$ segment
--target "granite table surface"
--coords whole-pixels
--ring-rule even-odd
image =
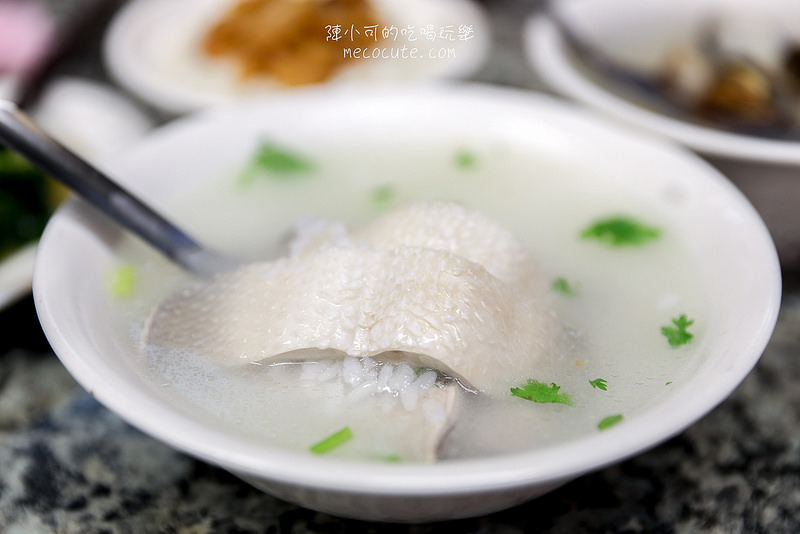
[[[18,534],[61,533],[172,533],[179,534],[320,533],[409,533],[457,532],[483,534],[547,533],[552,534],[608,533],[760,533],[779,534],[800,532],[800,275],[786,272],[783,301],[776,331],[759,364],[729,399],[680,435],[627,461],[587,475],[529,503],[484,517],[430,524],[398,525],[345,520],[302,508],[261,493],[225,471],[183,455],[131,427],[93,399],[73,381],[52,352],[39,327],[31,297],[26,297],[0,313],[0,533]],[[476,79],[537,90],[537,81],[525,66],[519,41],[519,28],[536,1],[499,0],[485,3],[495,29],[495,45],[486,65]],[[98,59],[99,34],[87,33],[77,48],[76,58],[61,65],[62,72],[103,79],[106,75]],[[62,16],[81,7],[79,0],[50,0],[52,8]]]

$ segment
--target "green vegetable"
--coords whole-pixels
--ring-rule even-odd
[[[344,444],[354,437],[350,427],[344,427],[344,428],[320,441],[310,447],[310,451],[315,454],[324,454]]]
[[[464,150],[463,150],[456,153],[455,158],[455,163],[458,168],[465,169],[471,169],[476,167],[478,162],[477,158],[474,153]]]
[[[571,398],[568,394],[559,393],[560,387],[554,383],[548,384],[531,379],[529,379],[526,385],[510,389],[512,395],[518,397],[535,402],[542,403],[558,403],[568,405],[574,404]]]
[[[616,415],[611,415],[604,418],[598,423],[597,428],[600,430],[604,430],[609,428],[617,424],[623,420],[623,415],[619,414],[614,414]]]
[[[266,175],[278,179],[291,179],[307,175],[313,168],[312,162],[303,156],[281,147],[268,143],[262,143],[241,177],[241,182],[248,185],[259,175]]]
[[[22,157],[0,145],[0,258],[8,255],[23,246],[38,239],[59,199],[52,181]]]
[[[611,246],[619,246],[642,245],[660,236],[660,230],[654,227],[648,226],[633,219],[621,216],[600,220],[581,232],[582,239],[595,239]]]
[[[372,201],[379,204],[384,204],[394,199],[396,195],[396,191],[394,187],[388,184],[384,184],[373,189],[372,194]]]
[[[593,380],[588,381],[593,388],[598,389],[605,391],[607,391],[607,381],[601,378],[597,378]]]
[[[554,280],[551,285],[552,289],[557,292],[562,294],[568,296],[574,295],[574,290],[566,279],[562,277],[559,277]]]
[[[674,326],[665,326],[661,327],[661,333],[666,337],[668,342],[671,347],[677,347],[688,343],[693,338],[693,334],[689,333],[686,329],[694,323],[694,320],[689,320],[685,314],[684,314],[676,318],[671,319]]]
[[[109,287],[111,295],[116,298],[122,298],[132,295],[135,286],[136,272],[134,266],[130,265],[123,265],[116,268],[112,271],[109,283]]]
[[[12,151],[4,147],[0,146],[0,171],[6,174],[23,174],[32,172],[37,173],[41,173],[23,157]]]
[[[386,463],[402,463],[402,458],[398,455],[389,455],[383,458]]]

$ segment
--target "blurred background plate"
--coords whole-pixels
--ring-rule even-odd
[[[774,140],[731,133],[683,121],[644,107],[596,83],[574,63],[559,31],[553,22],[543,15],[530,20],[525,29],[525,48],[531,65],[549,89],[594,108],[620,121],[676,141],[703,154],[764,162],[800,165],[800,142]],[[604,43],[613,42],[613,35],[619,31],[619,26],[609,26],[602,39]]]
[[[268,94],[285,89],[268,78],[242,80],[231,62],[209,59],[200,51],[202,38],[233,4],[233,0],[134,0],[122,9],[112,22],[104,42],[104,60],[111,75],[118,83],[160,110],[171,114],[180,114],[208,106]],[[393,26],[399,31],[414,33],[414,42],[405,42],[394,33],[378,45],[398,48],[405,44],[410,48],[416,46],[425,57],[360,61],[354,60],[324,84],[334,86],[347,86],[356,83],[398,83],[466,77],[480,67],[488,52],[491,40],[490,27],[482,8],[470,0],[373,0],[372,4],[380,16],[379,31]],[[319,41],[324,44],[328,34],[324,25],[319,30]],[[444,58],[428,59],[428,53],[448,55]],[[348,26],[347,21],[330,20],[330,24]],[[433,40],[425,36],[431,28],[437,33]]]

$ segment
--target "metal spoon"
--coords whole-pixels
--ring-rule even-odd
[[[235,259],[204,247],[99,170],[49,136],[11,101],[0,100],[0,143],[28,159],[33,165],[68,187],[123,226],[143,239],[176,263],[198,276],[209,277],[217,273],[231,270],[239,264]]]

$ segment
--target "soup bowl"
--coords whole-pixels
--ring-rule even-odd
[[[335,214],[351,221],[368,220],[375,213],[354,203],[352,191],[369,191],[369,202],[404,202],[418,198],[449,198],[488,213],[517,230],[529,226],[536,231],[532,242],[550,250],[541,268],[570,276],[580,263],[586,274],[575,294],[597,292],[609,301],[583,319],[587,336],[615,314],[641,315],[613,284],[638,285],[633,292],[647,294],[649,280],[679,278],[701,295],[671,295],[648,305],[667,318],[678,313],[675,303],[699,302],[691,343],[672,349],[663,338],[631,345],[641,360],[665,356],[683,361],[666,384],[655,370],[657,385],[620,423],[606,429],[589,428],[527,448],[427,462],[386,462],[313,454],[242,433],[220,418],[211,417],[189,400],[164,393],[164,379],[153,379],[139,340],[152,298],[136,299],[109,279],[122,267],[135,265],[136,281],[156,294],[182,274],[81,201],[70,201],[55,214],[41,239],[34,274],[34,298],[42,325],[57,355],[76,380],[105,406],[142,431],[184,453],[223,468],[272,495],[319,511],[366,520],[416,522],[477,516],[525,502],[580,476],[637,454],[684,430],[724,400],[755,365],[772,333],[780,303],[781,281],[777,255],[767,229],[747,199],[713,168],[686,150],[628,132],[552,98],[515,90],[477,85],[457,85],[398,91],[376,89],[333,94],[316,90],[205,112],[165,125],[108,166],[113,176],[206,243],[250,259],[266,254],[265,235],[282,236],[275,223],[310,213]],[[659,211],[665,239],[681,245],[656,256],[645,276],[613,274],[615,263],[595,244],[572,245],[570,238],[584,222],[557,218],[567,211],[579,218],[612,210],[646,218]],[[301,180],[302,194],[289,193],[294,179],[280,179],[261,192],[250,176],[253,152],[268,141],[314,154],[319,165],[334,168],[329,174]],[[553,186],[546,201],[537,203],[530,184]],[[573,353],[576,371],[593,365],[590,357]],[[604,263],[612,275],[594,281],[592,273]],[[595,260],[575,255],[577,246],[592,248]],[[625,262],[641,262],[634,250],[621,250]],[[500,431],[484,420],[486,434]]]

